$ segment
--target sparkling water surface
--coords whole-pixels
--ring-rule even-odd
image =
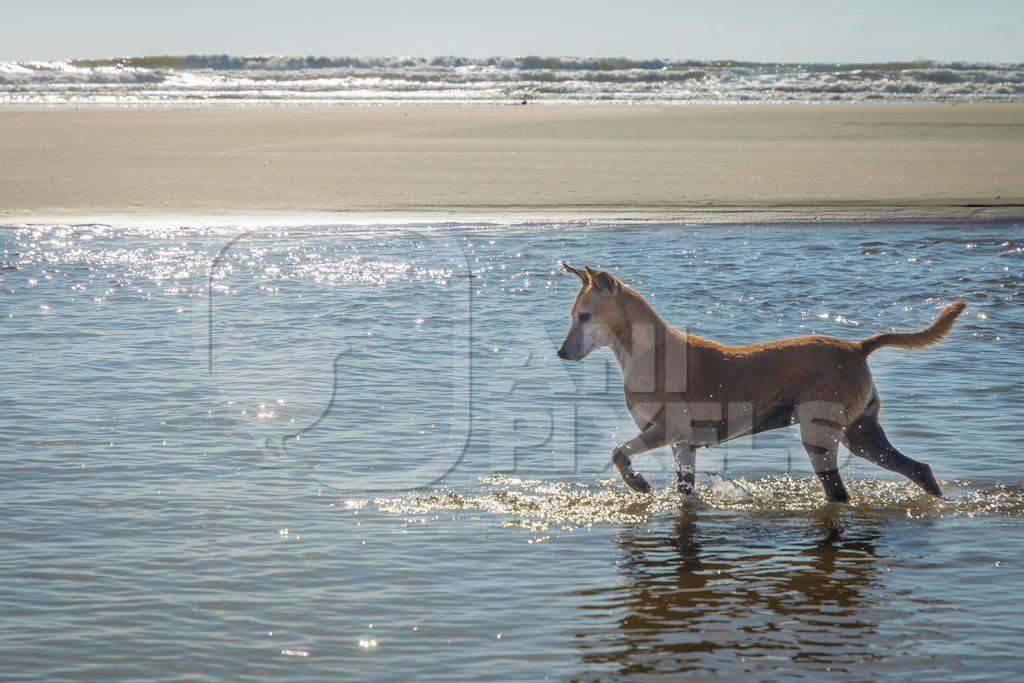
[[[277,680],[638,680],[689,672],[743,679],[823,674],[854,680],[890,675],[983,680],[1017,678],[1024,625],[1016,595],[1024,577],[1024,229],[1017,225],[599,226],[568,224],[238,228],[127,226],[9,226],[0,233],[0,317],[3,341],[0,428],[0,676],[18,680],[96,679],[181,680],[271,677]],[[844,452],[839,462],[854,499],[848,506],[826,505],[794,431],[784,429],[698,453],[698,496],[684,500],[671,491],[670,453],[657,450],[634,461],[661,489],[647,497],[627,492],[609,468],[610,448],[635,430],[624,408],[618,371],[607,350],[574,365],[556,358],[578,282],[557,265],[562,259],[612,270],[646,296],[667,321],[730,344],[817,332],[855,340],[887,329],[920,330],[947,303],[962,296],[970,305],[947,340],[925,351],[881,350],[871,357],[889,438],[907,455],[929,462],[948,493],[942,501]]]

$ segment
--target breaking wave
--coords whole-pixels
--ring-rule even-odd
[[[44,61],[0,62],[0,104],[248,104],[503,103],[526,101],[569,103],[606,102],[625,103],[895,101],[1018,101],[1024,98],[1024,64],[942,63],[927,61],[851,64],[791,64],[692,60],[530,56],[474,58],[453,56],[419,57],[183,55]]]

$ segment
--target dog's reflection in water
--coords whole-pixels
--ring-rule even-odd
[[[883,590],[885,568],[875,546],[881,526],[861,520],[848,526],[827,511],[809,520],[752,519],[734,515],[702,517],[683,511],[666,530],[650,531],[631,527],[615,538],[624,553],[619,568],[622,578],[616,587],[581,591],[584,623],[593,616],[595,627],[584,626],[575,637],[586,671],[635,675],[683,672],[738,674],[766,673],[765,665],[778,669],[836,671],[875,659],[888,646],[876,627],[892,611],[875,599]]]

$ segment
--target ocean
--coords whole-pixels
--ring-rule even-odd
[[[0,105],[213,105],[449,103],[589,103],[786,103],[931,101],[936,102],[1018,101],[1024,97],[1024,64],[949,63],[924,60],[890,63],[838,64],[789,64],[725,61],[532,56],[476,58],[454,57],[314,57],[196,55],[0,62]]]
[[[1020,224],[756,225],[421,224],[342,226],[139,225],[9,225],[0,230],[0,315],[2,334],[0,413],[0,676],[26,680],[469,680],[673,680],[683,673],[749,679],[827,675],[844,681],[886,677],[1016,680],[1024,627],[1016,595],[1024,578],[1024,312],[1024,229]],[[670,454],[659,450],[634,459],[659,489],[649,497],[628,492],[608,465],[612,444],[633,435],[616,366],[607,350],[574,364],[556,358],[578,283],[557,265],[563,260],[610,269],[645,295],[668,322],[719,341],[736,344],[815,332],[857,340],[887,329],[919,330],[956,297],[970,303],[950,337],[929,351],[882,350],[870,357],[890,438],[904,453],[931,464],[947,495],[942,501],[844,452],[839,460],[853,503],[827,505],[794,431],[779,430],[699,452],[697,497],[683,499],[673,492]]]

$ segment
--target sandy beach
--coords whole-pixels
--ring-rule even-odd
[[[958,104],[758,105],[730,106],[427,106],[308,108],[10,108],[0,110],[0,217],[8,222],[103,220],[133,217],[202,217],[229,220],[251,217],[340,222],[367,218],[673,220],[714,222],[927,219],[1024,219],[1024,104]]]

